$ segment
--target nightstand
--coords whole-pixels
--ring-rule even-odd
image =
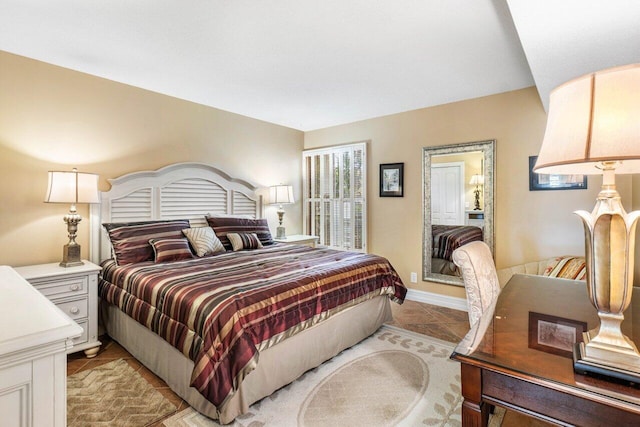
[[[18,267],[14,269],[32,285],[79,325],[83,328],[83,333],[78,337],[73,339],[73,346],[68,353],[84,350],[86,357],[91,358],[97,354],[101,344],[98,340],[98,304],[97,285],[98,277],[101,267],[83,259],[84,265],[65,268],[56,263]]]
[[[315,248],[317,243],[318,237],[309,235],[292,235],[282,238],[274,238],[273,240],[280,243],[291,244],[306,245]]]
[[[465,224],[475,226],[482,228],[484,227],[484,211],[480,210],[472,210],[468,211],[465,211]]]

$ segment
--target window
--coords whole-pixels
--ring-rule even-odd
[[[319,237],[320,244],[339,249],[366,252],[366,143],[353,144],[303,151],[303,209],[305,233]]]

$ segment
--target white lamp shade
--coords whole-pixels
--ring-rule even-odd
[[[475,174],[474,176],[473,174],[469,183],[471,185],[483,185],[484,183],[484,175]]]
[[[640,64],[612,68],[586,75],[566,83],[553,90],[550,96],[549,111],[544,139],[534,170],[538,173],[567,175],[574,174],[602,174],[601,170],[595,167],[606,161],[622,161],[615,168],[615,173],[640,173]]]
[[[291,204],[295,202],[293,195],[293,187],[289,185],[277,185],[270,187],[270,195],[269,199],[271,204]]]
[[[48,171],[49,181],[45,198],[45,202],[58,203],[99,203],[100,201],[98,190],[98,174],[82,173],[75,171]]]

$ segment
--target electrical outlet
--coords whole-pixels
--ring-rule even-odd
[[[411,284],[412,283],[417,283],[417,273],[415,272],[411,272],[410,277]]]

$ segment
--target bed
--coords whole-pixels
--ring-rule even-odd
[[[92,260],[104,266],[99,288],[102,322],[108,334],[163,380],[196,410],[223,423],[228,423],[248,410],[249,406],[371,334],[391,318],[389,301],[402,302],[407,290],[388,261],[379,256],[272,243],[262,215],[262,200],[251,183],[233,178],[210,166],[197,163],[182,163],[151,171],[129,174],[111,181],[112,189],[102,195],[102,203],[91,208]],[[234,234],[247,238],[252,233],[236,233],[239,226],[246,231],[254,231],[255,239],[243,240],[244,251],[225,251],[201,257],[192,254],[198,247],[189,239],[189,256],[176,232],[184,227],[203,230],[211,227],[227,249],[237,243]],[[146,238],[148,233],[160,233],[164,238],[151,239],[153,259],[149,260],[129,238],[117,240],[132,230]]]
[[[483,232],[482,228],[474,226],[458,225],[440,225],[434,224],[432,227],[432,272],[436,273],[456,276],[460,275],[457,267],[452,261],[451,257],[454,250],[464,245],[473,241],[483,241]]]

